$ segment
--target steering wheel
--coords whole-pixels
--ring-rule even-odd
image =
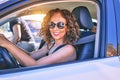
[[[0,54],[4,60],[7,65],[7,68],[17,68],[21,66],[19,64],[14,57],[10,54],[8,53],[10,52],[6,51],[8,50],[2,47],[0,47]]]

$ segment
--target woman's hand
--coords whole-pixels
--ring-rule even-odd
[[[9,40],[2,34],[0,34],[0,46],[4,47],[4,45],[9,43]]]

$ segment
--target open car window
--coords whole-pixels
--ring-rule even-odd
[[[24,8],[20,9],[20,10],[10,14],[6,17],[3,19],[6,20],[2,22],[0,26],[0,33],[4,33],[6,37],[10,40],[13,38],[13,34],[11,30],[10,29],[10,22],[12,19],[21,17],[22,18],[26,20],[24,21],[26,21],[33,36],[35,40],[35,50],[39,50],[38,49],[41,43],[41,38],[39,37],[39,33],[41,26],[41,25],[43,18],[47,12],[51,9],[59,8],[63,9],[67,9],[71,11],[72,12],[74,8],[81,6],[85,6],[88,10],[90,13],[92,22],[96,23],[97,25],[98,23],[98,16],[97,3],[96,3],[92,1],[81,1],[83,2],[79,1],[78,2],[76,1],[67,2],[69,1],[63,1],[59,2],[55,1],[56,2],[51,3],[53,2],[46,3],[44,4],[40,3],[28,6]],[[93,29],[86,29],[82,28],[79,30],[85,34],[83,35],[85,35],[92,31],[92,30]],[[88,56],[88,60],[95,59],[94,58],[94,51],[95,47],[93,47],[92,52],[93,53]],[[94,34],[94,36],[96,36],[98,28],[97,30],[97,27],[100,27],[96,25],[95,29],[93,31],[95,31]],[[77,55],[78,54],[81,54],[78,52],[85,52],[83,51],[78,51]],[[82,60],[77,60],[80,61],[84,61],[84,58],[80,59]],[[92,44],[95,46],[95,43]],[[62,6],[64,5],[67,7]],[[79,17],[78,15],[77,17]],[[90,56],[90,59],[89,58]]]

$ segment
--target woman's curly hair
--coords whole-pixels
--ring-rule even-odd
[[[42,36],[44,40],[47,44],[48,46],[52,43],[50,42],[54,40],[51,34],[50,33],[49,26],[48,25],[52,16],[54,16],[55,13],[59,13],[63,16],[62,17],[66,19],[67,24],[67,28],[69,29],[65,36],[64,41],[65,39],[64,43],[67,44],[74,44],[77,40],[79,38],[80,32],[80,28],[76,20],[76,19],[69,10],[65,9],[61,9],[58,8],[54,9],[53,9],[49,11],[48,12],[44,18],[42,24],[42,26],[40,30],[40,36]]]

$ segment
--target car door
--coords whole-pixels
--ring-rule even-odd
[[[120,8],[120,4],[119,0],[113,1],[115,0],[106,0],[106,2],[108,6],[106,6],[107,10],[106,8],[106,16],[107,20],[108,20],[106,24],[107,28],[107,32],[106,30],[107,34],[107,39],[106,37],[107,41],[106,39],[107,45],[106,46],[110,44],[112,45],[114,49],[113,50],[115,51],[115,55],[112,56],[117,56],[118,54],[118,46],[120,43],[119,36],[120,28],[118,27],[120,24],[119,23],[120,19],[119,18],[120,16],[118,14],[120,13],[118,9]]]
[[[115,14],[116,19],[116,23],[117,29],[116,29],[118,41],[117,39],[117,52],[119,56],[120,54],[120,34],[119,36],[120,32],[120,26],[119,28],[120,24],[120,17],[119,19],[120,15],[119,16],[120,12],[119,10],[120,6],[120,0],[114,0],[114,3],[113,1],[115,8],[115,12],[116,16]]]

